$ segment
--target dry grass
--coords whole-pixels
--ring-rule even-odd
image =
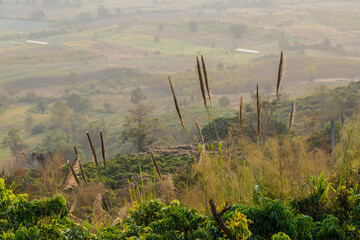
[[[81,173],[82,179],[83,179],[85,183],[87,183],[86,178],[84,171],[82,167],[81,161],[79,161],[79,165]]]
[[[106,166],[106,161],[105,159],[106,155],[105,142],[104,144],[103,132],[104,131],[100,130],[100,138],[101,142],[102,158],[102,163],[105,168]]]
[[[198,132],[201,145],[203,145],[205,143],[204,140],[201,130],[200,126],[197,120],[196,121],[196,125]]]
[[[257,138],[260,139],[261,135],[261,105],[259,93],[259,88],[257,83],[256,90],[256,98],[257,104],[256,102],[257,106]]]
[[[207,103],[205,90],[204,83],[202,76],[200,64],[198,56],[196,57],[197,63],[198,76],[199,80],[200,88],[203,100],[204,105],[207,110]]]
[[[76,182],[76,184],[77,187],[80,187],[80,183],[76,174],[72,166],[69,161],[68,159],[67,162],[67,163],[69,167],[70,171],[69,177],[70,175],[73,177],[69,178],[66,178],[66,182],[65,180],[63,185],[65,190],[67,187],[68,189],[71,185],[75,185]],[[74,181],[72,180],[75,180],[75,183]]]
[[[260,145],[249,141],[243,138],[240,144],[236,146],[232,146],[232,152],[238,149],[241,154],[225,160],[220,162],[219,156],[205,155],[202,161],[198,162],[193,165],[193,170],[202,179],[180,196],[181,201],[190,206],[200,209],[204,213],[207,211],[205,207],[207,199],[215,199],[218,203],[228,202],[237,202],[247,204],[252,204],[252,194],[254,186],[260,184],[262,195],[268,197],[286,199],[304,195],[309,191],[308,187],[303,184],[307,182],[309,174],[317,177],[323,169],[328,174],[331,170],[331,155],[318,149],[312,149],[306,138],[301,137],[291,138],[287,136],[280,138],[272,138],[266,139],[264,144]]]
[[[80,187],[80,184],[77,175],[80,169],[80,157],[81,156],[77,155],[73,163],[71,165],[69,161],[67,161],[69,168],[69,169],[65,176],[62,186],[62,189],[65,190],[71,189],[75,187]]]
[[[202,63],[203,72],[205,80],[205,83],[208,95],[209,101],[211,101],[211,96],[210,91],[208,78],[206,66],[205,61],[203,55],[201,55],[201,59]]]
[[[280,61],[279,64],[278,75],[276,89],[276,98],[280,97],[279,96],[280,90],[280,86],[282,81],[284,77],[285,71],[285,61],[283,51],[281,51]]]
[[[231,159],[231,137],[232,129],[230,128],[228,129],[227,140],[227,146],[228,160],[230,163]]]
[[[90,136],[88,131],[86,131],[87,136],[90,146],[92,154],[92,158],[95,165],[98,166],[97,158],[95,148]]]
[[[184,130],[185,128],[184,121],[182,117],[178,103],[175,92],[173,88],[173,87],[170,76],[168,76],[168,78],[171,89],[173,97],[173,99],[177,113],[182,127],[183,127]]]
[[[160,172],[154,156],[152,151],[150,148],[150,152],[151,158],[155,168],[160,181],[162,180],[161,174]]]
[[[162,181],[158,182],[156,186],[156,187],[160,194],[160,198],[162,202],[168,203],[172,202],[177,197],[176,194],[176,189],[171,175],[163,175],[162,177]]]
[[[288,128],[289,133],[291,133],[294,122],[295,108],[295,100],[293,100],[291,114],[290,114],[289,129]]]
[[[239,115],[240,133],[242,137],[243,134],[243,98],[241,95],[240,99],[239,110]]]

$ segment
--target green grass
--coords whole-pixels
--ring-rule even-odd
[[[27,20],[11,19],[0,19],[0,26],[1,34],[4,34],[4,32],[10,33],[13,32],[28,32],[41,30],[47,28],[49,24],[48,22],[36,21]]]
[[[2,167],[6,167],[5,165],[6,162],[12,158],[10,150],[6,149],[0,149],[0,167],[2,163],[3,164],[5,164]]]
[[[13,127],[19,128],[20,130],[24,129],[25,120],[27,113],[28,110],[35,105],[29,104],[19,104],[15,106],[11,106],[7,111],[0,115],[0,122],[2,123],[0,127],[0,132],[4,133]],[[32,117],[33,117],[36,124],[41,123],[45,123],[50,120],[50,115],[48,114],[39,114],[31,113]]]

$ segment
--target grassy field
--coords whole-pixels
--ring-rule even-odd
[[[25,32],[38,31],[47,28],[49,25],[49,23],[40,21],[18,20],[20,19],[0,19],[0,29],[2,32],[2,34],[6,33]]]

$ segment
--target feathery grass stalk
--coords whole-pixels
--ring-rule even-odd
[[[102,155],[102,163],[105,168],[106,166],[106,162],[105,157],[106,153],[104,140],[103,136],[103,132],[101,129],[100,132],[101,145]]]
[[[240,99],[239,110],[239,117],[240,131],[241,137],[243,134],[243,98],[241,95]]]
[[[211,97],[210,92],[208,80],[207,71],[205,61],[203,55],[201,55],[201,59],[202,63],[203,72],[205,80],[205,84],[208,95],[209,102],[210,100],[211,102]]]
[[[207,92],[210,105],[211,112],[214,129],[216,136],[217,141],[219,142],[219,138],[215,120],[215,115],[213,109],[211,98],[209,83],[208,78],[206,64],[203,55],[201,55],[202,67],[205,80],[205,84]],[[204,85],[202,79],[201,70],[198,58],[197,56],[197,64],[201,91],[204,99],[204,95],[206,101],[206,94],[204,90]],[[209,122],[210,124],[211,120],[209,108],[206,103],[205,107],[208,115]]]
[[[230,150],[231,146],[231,130],[232,132],[231,126],[228,130],[227,143],[228,157],[228,161],[232,160],[231,159],[231,150],[230,152],[231,148]]]
[[[78,155],[78,151],[77,150],[76,145],[72,146],[74,147],[74,151],[76,156]]]
[[[294,123],[295,105],[295,100],[293,100],[291,113],[290,117],[289,126],[289,132],[290,134]]]
[[[257,83],[256,90],[257,107],[257,135],[259,141],[261,134],[261,104],[259,94],[259,90],[258,85]]]
[[[161,174],[160,172],[154,156],[152,151],[150,148],[150,152],[151,158],[157,173],[160,180],[162,180]]]
[[[280,61],[279,63],[278,76],[277,81],[276,94],[276,98],[278,98],[279,97],[280,87],[282,81],[284,77],[285,65],[284,67],[285,61],[283,51],[281,51]]]
[[[282,170],[282,159],[280,156],[279,161],[279,169],[280,185],[280,194],[284,193],[283,192],[283,179],[282,175],[283,177]]]
[[[75,172],[71,165],[69,160],[67,160],[67,163],[70,169],[70,171],[74,178],[76,182],[78,187],[80,187],[80,184]]]
[[[95,149],[90,136],[88,131],[86,131],[86,132],[90,146],[92,153],[93,161],[96,166],[98,166],[98,164],[96,154]]]
[[[206,97],[204,84],[201,71],[200,64],[198,56],[196,56],[197,64],[198,75],[199,79],[200,87],[201,91],[204,104],[205,108],[208,109],[207,104],[207,102]]]
[[[86,179],[85,174],[82,167],[81,161],[79,159],[79,165],[82,177],[85,183],[87,183]],[[80,157],[79,154],[78,156]]]
[[[185,128],[184,121],[181,114],[179,106],[177,100],[173,87],[170,76],[168,76],[168,78],[171,89],[173,97],[173,99],[177,113],[182,127]]]
[[[195,157],[194,157],[190,143],[188,137],[187,130],[185,126],[183,118],[178,104],[175,92],[174,91],[170,76],[168,76],[168,78],[172,93],[175,106],[179,119],[184,131],[186,139],[189,149],[191,155],[194,161],[195,161]]]
[[[199,124],[197,120],[196,119],[196,124],[200,139],[200,141],[201,145],[205,144],[203,136],[201,132],[201,129]]]

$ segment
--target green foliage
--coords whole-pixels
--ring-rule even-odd
[[[76,111],[81,112],[87,110],[89,107],[89,103],[88,99],[83,99],[85,98],[80,97],[80,95],[76,94],[72,94],[68,96],[67,100],[67,104],[68,106]]]
[[[86,229],[73,223],[67,218],[68,214],[65,199],[59,195],[57,195],[50,199],[47,199],[28,201],[28,195],[24,194],[16,195],[9,189],[5,187],[4,179],[0,179],[0,239],[62,239],[68,237],[75,237],[75,233],[78,232],[80,238],[90,236]]]
[[[45,13],[40,9],[38,9],[34,10],[30,15],[29,18],[33,20],[40,20],[44,18],[45,17]]]
[[[167,205],[156,200],[134,203],[127,213],[127,217],[116,225],[106,227],[100,227],[95,234],[91,234],[86,227],[76,224],[69,219],[65,199],[58,194],[50,199],[28,201],[28,195],[24,194],[16,195],[10,190],[5,187],[4,180],[0,178],[0,239],[7,239],[143,239],[228,239],[219,228],[213,217],[199,214],[194,210],[190,210],[176,200]],[[354,207],[350,214],[347,224],[342,225],[337,217],[331,214],[324,214],[322,219],[316,222],[309,216],[297,214],[295,210],[287,206],[279,200],[261,199],[259,204],[252,206],[234,205],[223,216],[224,221],[233,235],[238,239],[278,239],[282,240],[291,239],[303,239],[307,240],[316,239],[353,239],[358,236],[359,228],[359,197],[354,196]]]
[[[220,98],[219,101],[219,105],[222,107],[228,107],[230,105],[230,101],[228,97],[224,96]]]
[[[1,143],[1,148],[5,149],[6,148],[10,149],[12,156],[16,157],[17,158],[22,151],[28,147],[26,143],[24,142],[20,136],[20,131],[19,129],[11,128],[4,137],[3,141]]]
[[[226,221],[226,225],[227,225],[232,235],[236,237],[236,239],[245,239],[249,238],[252,234],[248,228],[248,224],[250,223],[251,225],[252,221],[247,219],[247,217],[243,214],[236,210],[235,211],[231,217]]]
[[[98,18],[105,18],[109,16],[110,14],[108,9],[102,5],[101,4],[98,8],[97,15]]]
[[[193,20],[192,19],[189,23],[190,32],[195,33],[193,32],[197,32],[199,28],[198,27],[198,23],[195,21]]]
[[[51,111],[51,119],[54,123],[54,128],[59,127],[64,130],[69,128],[70,126],[69,120],[70,116],[69,107],[64,103],[60,101],[59,101],[55,103]]]
[[[65,158],[69,159],[73,159],[74,155],[73,144],[70,144],[72,137],[71,133],[69,133],[60,129],[56,129],[58,130],[49,131],[43,139],[41,144],[38,145],[34,150],[34,152],[38,154],[51,152],[52,153],[56,153],[60,151],[64,154]]]
[[[7,96],[6,94],[2,94],[0,97],[0,114],[6,111],[6,110],[11,104],[15,102],[14,98],[12,97]]]
[[[44,113],[47,107],[45,101],[42,99],[40,99],[37,103],[37,109],[38,109],[40,113]]]
[[[219,117],[221,118],[216,118],[215,121],[216,128],[218,132],[218,136],[222,139],[226,138],[228,131],[229,127],[236,121],[236,117]],[[210,142],[216,140],[216,134],[213,123],[209,123],[203,127],[201,131],[206,142]]]
[[[323,218],[324,214],[329,213],[329,208],[328,210],[325,203],[329,200],[328,195],[329,189],[333,189],[324,177],[324,170],[318,178],[310,176],[310,184],[312,192],[308,196],[298,200],[290,201],[293,208],[297,209],[302,213],[310,216],[316,220],[319,220]]]
[[[330,146],[331,144],[331,124],[329,121],[325,126],[324,128],[317,130],[314,133],[311,140],[315,147],[324,147],[324,145],[326,145]],[[336,142],[339,142],[340,140],[340,132],[341,126],[340,122],[336,121],[335,124],[335,138]]]
[[[286,234],[282,232],[280,232],[276,234],[271,237],[271,240],[291,240],[289,236]]]
[[[235,38],[240,38],[245,34],[248,29],[248,26],[244,24],[238,23],[234,23],[236,24],[232,24],[229,28],[229,31],[232,33]]]
[[[206,216],[197,215],[195,210],[189,210],[182,205],[176,200],[171,203],[172,204],[166,205],[155,201],[140,203],[128,211],[129,216],[125,223],[128,223],[131,228],[143,228],[145,233],[146,236],[152,239],[197,239],[195,238],[209,239],[209,235],[206,230]]]
[[[46,127],[45,125],[40,123],[40,124],[35,125],[31,130],[31,134],[38,134],[42,133],[46,131]]]
[[[339,240],[346,239],[345,234],[345,233],[338,224],[340,223],[339,219],[332,215],[327,215],[325,219],[319,223],[317,223],[316,232],[317,230],[316,238],[319,239],[327,239],[332,240],[330,239],[336,240],[334,239]]]
[[[131,102],[135,104],[137,104],[141,101],[144,100],[148,99],[147,98],[144,94],[140,87],[137,87],[136,89],[131,92]]]
[[[237,205],[233,207],[234,211],[236,209],[247,216],[253,223],[248,226],[254,237],[257,235],[269,240],[273,235],[279,232],[283,232],[289,235],[293,239],[297,239],[298,235],[299,235],[296,228],[295,215],[290,208],[286,206],[279,200],[262,199],[261,205],[257,205],[248,207]]]
[[[163,128],[160,123],[158,119],[152,117],[152,108],[146,105],[141,104],[134,109],[129,110],[124,122],[120,136],[121,142],[131,142],[136,149],[137,152],[141,152],[145,146],[149,146],[160,141],[165,141],[165,137],[163,133]]]
[[[120,189],[128,185],[128,180],[137,184],[141,184],[139,177],[140,169],[140,165],[143,176],[145,182],[152,182],[154,174],[154,166],[150,156],[140,156],[130,157],[118,154],[114,159],[107,162],[107,167],[97,170],[95,166],[91,163],[84,164],[84,169],[90,182],[98,180],[99,174],[106,185],[112,189]],[[188,166],[192,162],[192,158],[186,155],[180,157],[170,156],[155,156],[159,170],[163,174],[171,174],[175,183],[183,182],[182,175],[176,175]]]

